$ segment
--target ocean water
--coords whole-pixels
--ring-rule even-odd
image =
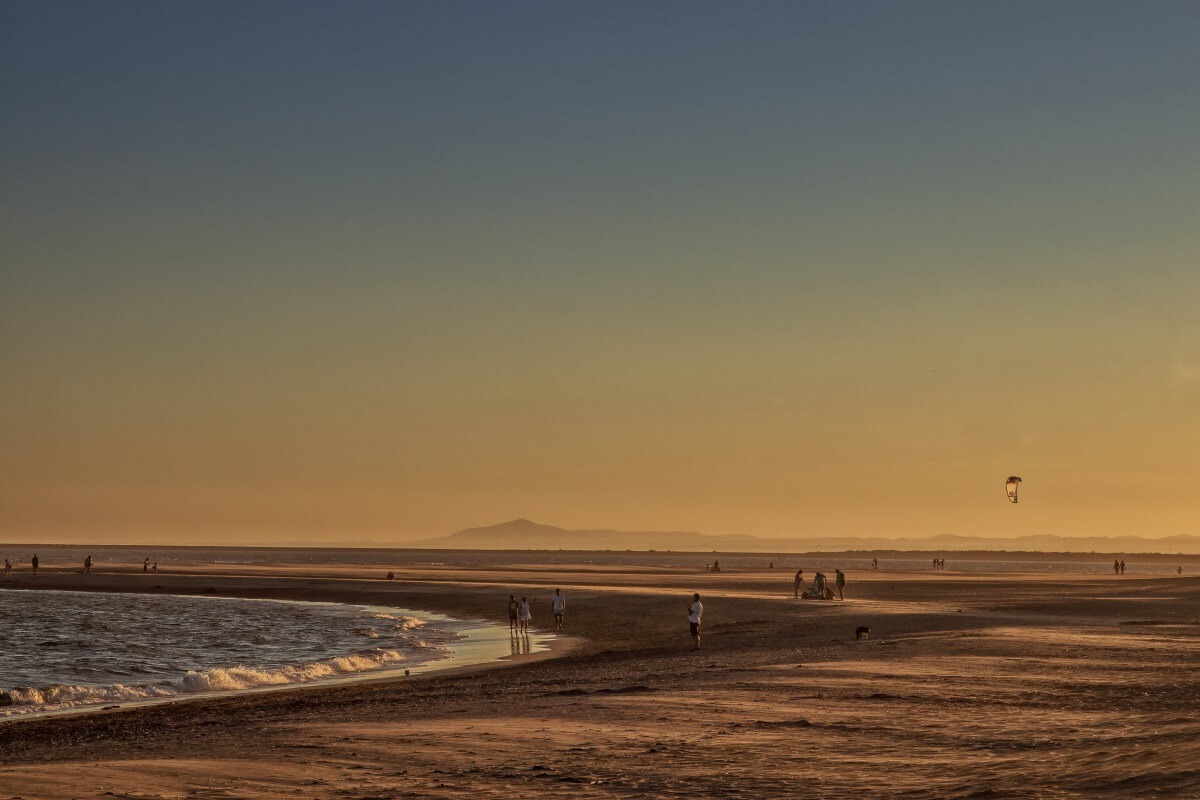
[[[407,669],[454,657],[454,646],[465,638],[468,624],[435,615],[340,604],[178,596],[0,589],[0,629],[4,635],[0,654],[0,688],[13,702],[0,707],[0,717],[213,692],[231,692],[351,677],[389,669]]]
[[[383,578],[387,571],[408,566],[440,566],[473,567],[499,564],[627,566],[704,571],[706,564],[717,558],[725,570],[766,570],[771,562],[779,570],[840,568],[859,571],[872,568],[871,554],[706,553],[661,551],[465,550],[385,548],[305,548],[101,546],[0,544],[0,557],[10,557],[17,572],[29,572],[31,555],[38,553],[43,570],[81,572],[84,558],[92,554],[97,572],[118,569],[140,572],[145,558],[158,563],[160,572],[170,572],[173,566],[182,564],[223,566],[288,565],[311,567],[324,565],[362,566],[364,578]],[[947,570],[954,572],[1112,574],[1113,556],[1098,554],[1061,554],[1038,556],[997,552],[987,557],[947,557]],[[1186,575],[1200,573],[1200,555],[1127,558],[1128,575],[1159,576],[1174,574],[1180,565]],[[881,570],[931,571],[931,559],[908,554],[887,553],[878,557]]]

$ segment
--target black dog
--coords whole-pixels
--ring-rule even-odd
[[[869,626],[860,626],[855,629],[856,639],[860,640],[869,638],[870,630]]]

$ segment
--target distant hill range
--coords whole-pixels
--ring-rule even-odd
[[[1071,537],[1048,535],[1034,535],[1003,539],[994,539],[946,534],[919,538],[832,537],[822,536],[777,538],[746,535],[712,535],[689,531],[623,531],[596,529],[569,530],[524,519],[518,519],[494,525],[467,529],[448,536],[404,543],[405,547],[458,549],[613,550],[651,550],[786,553],[865,551],[876,552],[899,551],[939,552],[990,551],[1016,552],[1129,554],[1133,553],[1200,554],[1200,536],[1180,535],[1161,538],[1130,536],[1108,537]]]

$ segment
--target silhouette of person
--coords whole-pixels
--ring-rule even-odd
[[[700,627],[703,610],[703,606],[700,600],[700,595],[696,592],[693,596],[693,602],[688,605],[688,618],[691,635],[695,642],[693,650],[699,650],[701,642]]]

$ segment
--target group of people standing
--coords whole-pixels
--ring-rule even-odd
[[[823,572],[816,571],[811,588],[806,589],[802,569],[798,569],[794,577],[794,599],[833,599],[836,590],[836,598],[844,601],[844,590],[846,583],[845,573],[839,568],[835,568],[834,586],[830,588],[827,577]]]
[[[933,570],[945,570],[945,558],[933,558]]]
[[[508,606],[508,614],[511,632],[527,633],[532,617],[529,598],[523,595],[518,602],[514,593],[510,595]],[[554,631],[563,630],[566,600],[560,589],[556,588],[554,594],[551,598],[551,607],[554,620]]]

